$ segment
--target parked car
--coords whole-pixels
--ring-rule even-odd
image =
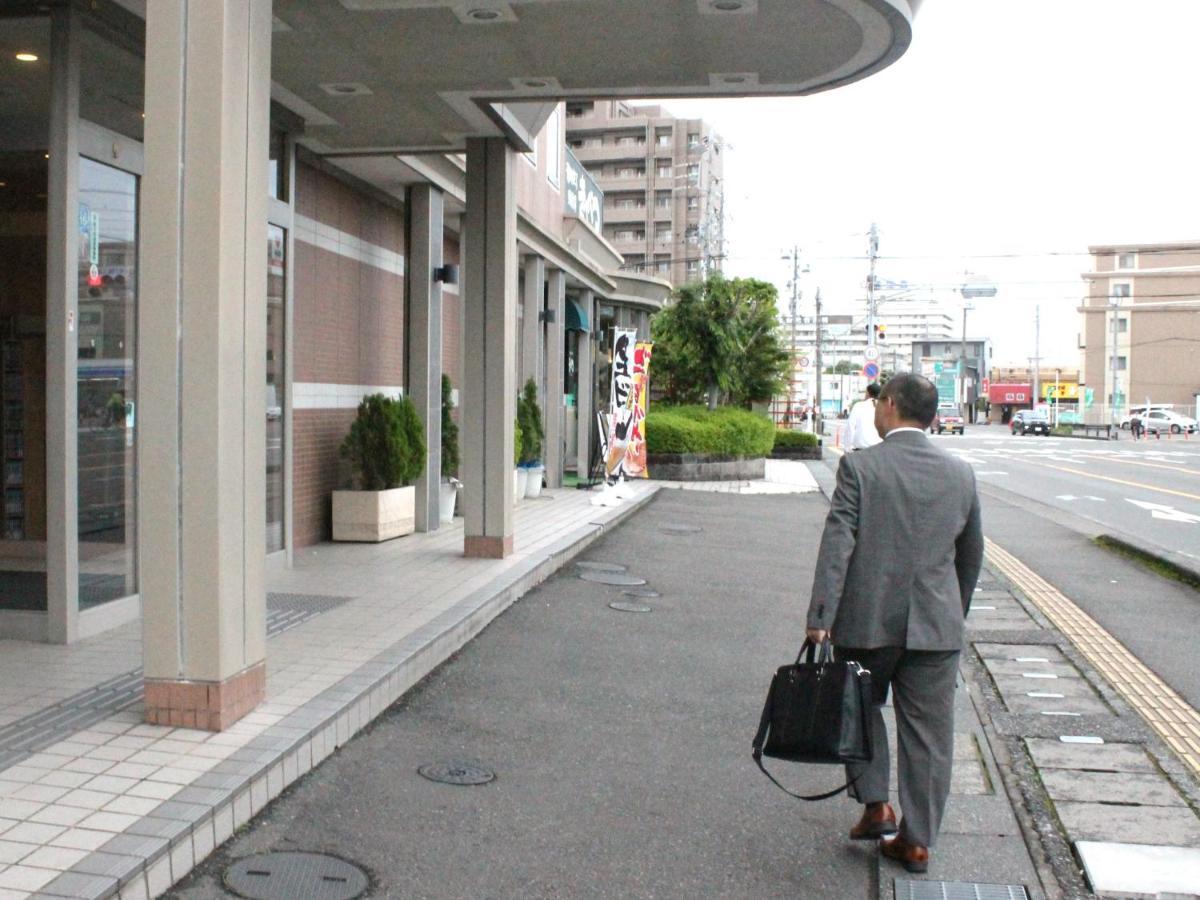
[[[941,434],[947,431],[961,435],[964,433],[964,420],[957,407],[939,407],[931,431]]]
[[[1191,434],[1197,432],[1197,420],[1193,418],[1165,409],[1151,409],[1142,417],[1143,425],[1148,433],[1160,434],[1169,432],[1174,434],[1187,433]]]
[[[1119,425],[1122,430],[1130,430],[1131,426],[1131,421],[1135,416],[1143,420],[1144,425],[1148,414],[1153,411],[1171,411],[1171,405],[1167,404],[1152,404],[1148,405],[1134,406],[1130,407],[1128,412],[1121,420]]]
[[[1046,436],[1050,435],[1050,422],[1048,414],[1043,410],[1021,410],[1014,415],[1010,422],[1011,433],[1015,435],[1038,434]]]

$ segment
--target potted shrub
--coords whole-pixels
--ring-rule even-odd
[[[366,396],[359,405],[356,419],[341,447],[341,455],[349,462],[353,472],[354,489],[333,491],[333,536],[335,540],[379,542],[412,532],[415,527],[415,490],[411,483],[420,475],[425,462],[426,450],[423,426],[410,398],[392,399],[380,393]]]
[[[523,442],[523,435],[519,417],[514,422],[514,502],[520,500],[524,495],[526,484],[525,470],[520,466]]]
[[[459,466],[458,428],[452,417],[452,384],[448,375],[442,374],[441,405],[441,479],[439,501],[440,522],[446,525],[453,521],[460,482],[457,477]]]
[[[542,459],[542,450],[544,439],[544,430],[542,422],[542,412],[537,400],[537,388],[535,380],[530,378],[526,383],[521,397],[518,402],[518,420],[521,426],[522,442],[520,465],[524,470],[526,479],[525,497],[534,498],[540,495],[545,468]]]

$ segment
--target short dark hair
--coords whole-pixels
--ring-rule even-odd
[[[882,396],[893,400],[901,417],[906,420],[916,421],[924,427],[928,427],[936,416],[939,398],[936,386],[928,379],[919,375],[905,372],[893,375],[882,389]]]
[[[872,399],[878,398],[881,392],[881,388],[878,382],[872,382],[867,385],[866,392],[868,397]]]

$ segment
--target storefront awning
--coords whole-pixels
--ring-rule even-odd
[[[572,330],[588,333],[590,330],[589,325],[588,314],[577,301],[567,296],[565,328],[568,332]]]
[[[1029,405],[1031,401],[1031,386],[1027,384],[1003,384],[990,384],[988,391],[988,398],[991,403],[999,404]]]

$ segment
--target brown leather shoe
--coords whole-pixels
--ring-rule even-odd
[[[913,873],[923,873],[927,871],[930,858],[929,850],[925,847],[907,842],[904,838],[898,836],[892,840],[883,842],[879,846],[883,855],[902,864],[907,871]]]
[[[860,820],[850,831],[850,840],[876,840],[884,836],[896,834],[897,828],[895,812],[888,802],[867,804]]]

